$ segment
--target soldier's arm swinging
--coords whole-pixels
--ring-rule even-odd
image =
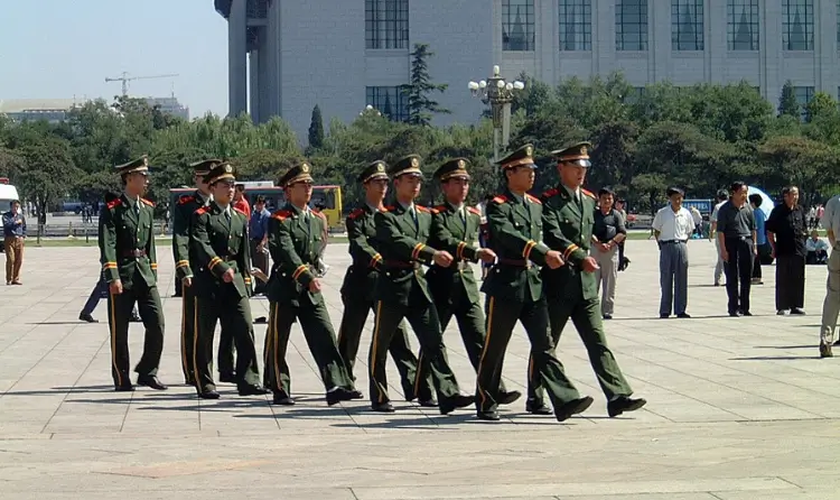
[[[156,254],[154,218],[153,209],[150,209],[152,213],[151,213],[150,217],[152,222],[151,223],[149,231],[149,237],[146,248],[146,252],[150,260],[150,266],[152,270],[155,277],[156,283],[158,279],[158,266]]]
[[[269,241],[269,246],[272,257],[275,261],[282,273],[287,273],[295,280],[305,287],[309,287],[316,278],[308,266],[302,262],[294,246],[291,236],[289,224],[284,221],[272,220],[274,224],[274,229],[270,232]]]
[[[367,238],[355,217],[351,215],[346,220],[346,226],[349,242],[349,253],[355,262],[369,262],[368,266],[378,270],[381,267],[382,259],[381,255],[368,243]]]
[[[542,212],[543,232],[545,244],[551,248],[559,251],[564,260],[572,262],[577,265],[581,265],[584,260],[589,256],[587,251],[584,250],[567,238],[562,231],[557,216],[556,211],[545,205]]]
[[[247,295],[251,297],[253,292],[252,285],[250,247],[249,226],[247,216],[244,220],[244,226],[242,244],[241,250],[237,259],[244,281]]]
[[[112,211],[107,206],[102,208],[99,219],[99,236],[100,260],[103,267],[103,272],[106,282],[111,283],[120,280],[119,272],[117,264],[116,245],[116,229]]]
[[[212,272],[217,278],[222,279],[223,275],[230,269],[230,266],[220,258],[212,248],[207,230],[207,226],[209,223],[209,216],[202,208],[192,214],[190,242],[196,254],[199,264]]]
[[[189,232],[190,221],[188,212],[181,205],[174,205],[172,246],[176,269],[176,276],[182,279],[192,277],[193,273],[190,267],[189,258],[190,235]]]
[[[436,249],[429,247],[424,243],[416,240],[405,235],[399,230],[392,214],[385,212],[379,212],[375,214],[376,236],[377,241],[388,242],[390,248],[396,251],[399,257],[407,261],[418,261],[427,264],[431,263],[437,251]]]
[[[523,260],[530,260],[538,265],[546,265],[545,258],[549,250],[543,243],[539,243],[524,236],[514,227],[510,219],[510,206],[492,201],[486,207],[490,238],[495,244],[522,255]]]
[[[457,259],[461,259],[473,262],[478,262],[478,250],[465,242],[455,237],[447,227],[444,222],[444,213],[433,210],[431,232],[431,236],[442,244],[441,250],[445,250],[451,254]]]

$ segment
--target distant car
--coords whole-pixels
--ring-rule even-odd
[[[80,202],[76,201],[71,201],[62,203],[62,212],[72,212],[77,215],[81,214],[84,205]]]

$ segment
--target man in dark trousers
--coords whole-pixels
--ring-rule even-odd
[[[740,180],[732,183],[729,189],[730,199],[719,208],[717,219],[717,235],[721,249],[721,258],[725,262],[726,286],[728,297],[728,312],[731,317],[752,316],[750,309],[750,295],[753,263],[757,252],[757,237],[755,217],[752,209],[747,202],[748,196],[748,186]]]
[[[164,317],[157,286],[157,267],[153,223],[153,203],[143,198],[148,186],[148,158],[144,156],[139,159],[115,167],[124,187],[123,195],[107,204],[100,214],[99,227],[99,245],[104,274],[109,285],[109,317],[112,377],[117,391],[134,391],[128,374],[129,366],[128,332],[130,314],[136,302],[146,330],[143,355],[134,370],[138,373],[137,384],[164,391],[167,387],[156,377],[163,347]]]
[[[794,315],[804,315],[804,296],[807,228],[804,208],[798,203],[800,190],[795,186],[786,186],[782,192],[784,201],[773,209],[766,223],[767,236],[772,248],[772,255],[776,260],[776,309],[778,315],[785,315],[788,311]]]

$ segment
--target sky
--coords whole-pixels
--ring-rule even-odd
[[[180,74],[173,78],[152,79],[129,82],[129,95],[164,97],[174,94],[182,104],[190,107],[190,117],[200,117],[209,111],[224,116],[227,112],[227,21],[215,11],[212,0],[3,0],[0,16],[0,99],[49,98],[104,98],[110,102],[121,90],[121,82],[105,82],[105,77],[120,77],[123,71],[132,76],[149,76],[165,74]]]

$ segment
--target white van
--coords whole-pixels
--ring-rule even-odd
[[[11,201],[20,199],[17,190],[13,185],[9,184],[9,178],[0,178],[0,213],[4,213],[10,210],[10,205]]]

